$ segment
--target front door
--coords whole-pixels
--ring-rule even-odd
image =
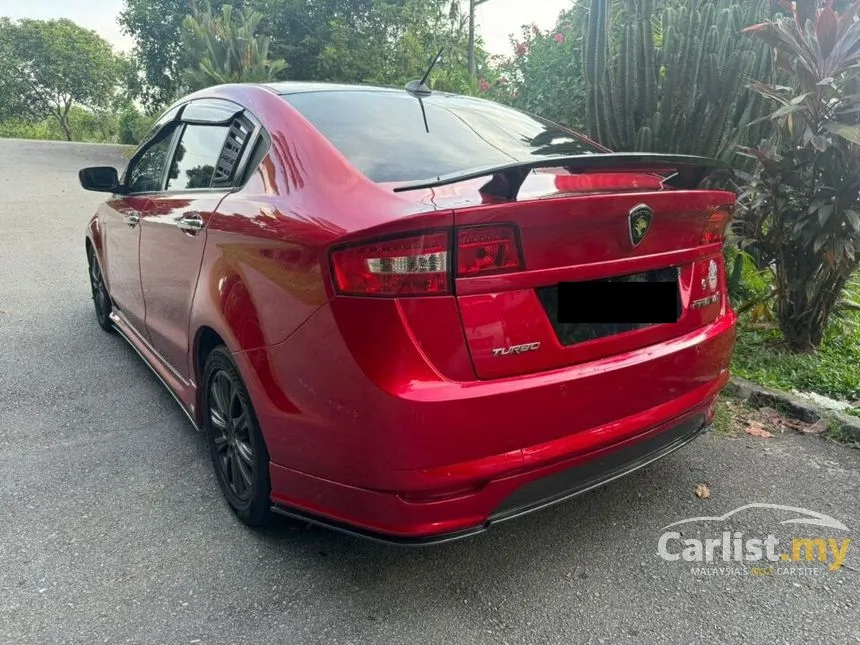
[[[117,312],[145,339],[145,305],[140,277],[139,251],[140,247],[140,222],[153,203],[151,198],[160,188],[174,134],[174,126],[168,126],[136,153],[126,169],[124,184],[129,192],[124,195],[116,195],[102,206],[100,212],[104,238],[104,271],[106,282]]]
[[[144,213],[141,222],[141,280],[146,308],[146,326],[151,344],[176,374],[186,381],[191,380],[191,365],[189,359],[189,322],[192,303],[206,241],[206,226],[221,201],[230,191],[230,187],[212,188],[214,171],[229,131],[229,124],[184,124],[168,176],[165,191],[152,197],[152,203]]]

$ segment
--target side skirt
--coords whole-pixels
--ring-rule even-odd
[[[190,389],[194,386],[183,379],[165,362],[154,348],[143,338],[120,316],[115,311],[110,314],[111,322],[119,334],[135,351],[154,374],[179,405],[194,428],[199,431],[203,431],[194,420],[193,410],[189,410],[178,393],[182,389]]]

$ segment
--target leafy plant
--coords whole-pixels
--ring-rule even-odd
[[[747,320],[753,324],[768,324],[774,321],[772,302],[774,295],[771,267],[760,267],[755,257],[748,252],[729,243],[725,250],[725,254],[728,271],[728,284],[729,296],[735,310],[739,314],[749,313]]]
[[[209,6],[205,5],[203,9],[193,7],[192,14],[187,16],[184,22],[184,42],[189,50],[196,54],[195,58],[198,62],[188,70],[185,78],[190,89],[194,90],[217,84],[241,82],[263,82],[275,80],[288,65],[283,59],[270,60],[268,53],[270,39],[256,34],[264,15],[252,10],[240,9],[235,12],[231,5],[222,5],[220,15],[214,14]]]
[[[860,3],[854,2],[842,15],[834,11],[829,0],[819,9],[800,2],[792,16],[752,26],[745,30],[773,48],[776,67],[791,84],[786,86],[763,82],[754,83],[751,89],[779,106],[767,119],[774,127],[774,137],[763,145],[745,151],[757,164],[739,196],[739,216],[745,235],[753,240],[761,255],[761,265],[774,264],[775,313],[786,342],[794,352],[808,352],[819,346],[849,278],[857,267],[860,254],[860,64],[860,22],[856,21]]]

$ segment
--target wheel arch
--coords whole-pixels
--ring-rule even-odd
[[[85,239],[85,249],[89,250],[91,249],[98,259],[101,261],[103,260],[102,253],[102,236],[98,216],[93,216],[89,222],[86,230]]]
[[[222,346],[227,347],[226,341],[215,329],[207,325],[202,325],[195,333],[192,348],[192,360],[193,378],[197,385],[195,401],[195,422],[202,428],[202,409],[203,373],[208,355],[217,347]]]

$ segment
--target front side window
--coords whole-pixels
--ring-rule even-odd
[[[171,125],[157,135],[155,139],[140,153],[134,158],[126,170],[125,181],[130,193],[138,193],[157,192],[161,190],[164,174],[175,133],[175,128]]]
[[[171,165],[167,183],[167,191],[179,191],[210,188],[214,172],[230,127],[223,125],[209,125],[187,124],[184,129]]]

